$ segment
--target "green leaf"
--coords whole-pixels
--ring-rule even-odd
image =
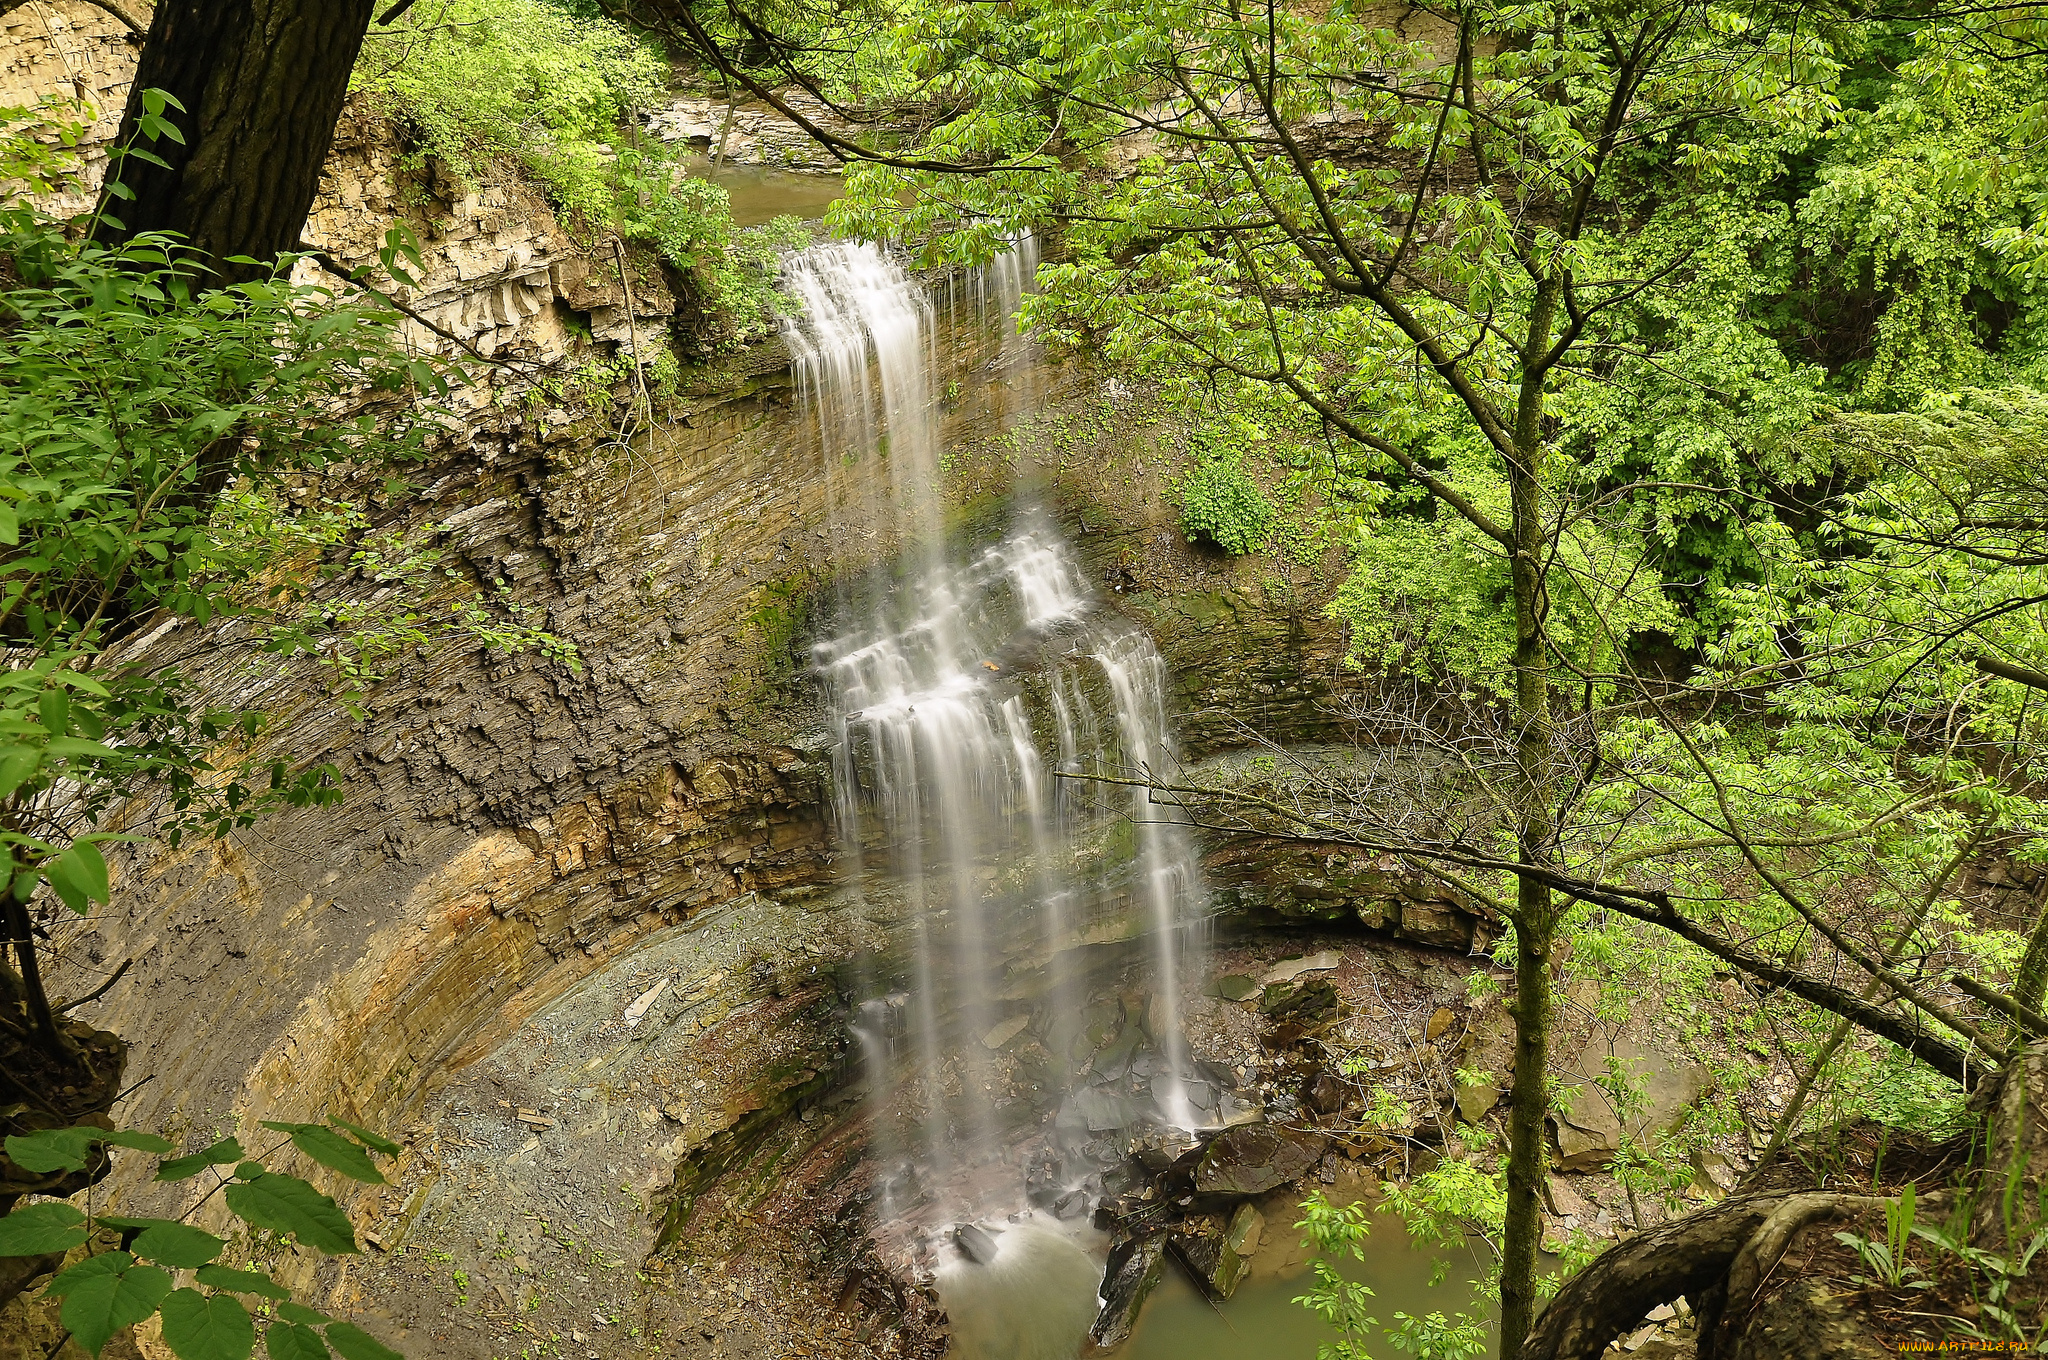
[[[238,1141],[232,1137],[228,1137],[197,1153],[164,1161],[160,1166],[155,1179],[159,1181],[176,1181],[190,1178],[209,1167],[242,1160],[245,1154]]]
[[[233,1175],[242,1180],[253,1180],[265,1174],[266,1170],[262,1162],[252,1159],[241,1161],[236,1167]]]
[[[265,1334],[266,1347],[271,1360],[329,1360],[329,1353],[319,1334],[308,1327],[288,1322],[272,1324]]]
[[[42,759],[41,751],[27,747],[16,747],[0,758],[0,799],[10,795],[35,772]]]
[[[253,1225],[295,1235],[303,1243],[332,1254],[352,1254],[358,1252],[351,1223],[334,1201],[301,1179],[267,1171],[251,1180],[229,1186],[224,1194],[230,1210]]]
[[[64,1129],[42,1130],[26,1135],[9,1136],[3,1141],[8,1156],[20,1169],[40,1174],[61,1170],[83,1170],[93,1143],[104,1137],[107,1131],[93,1127],[76,1126]]]
[[[17,1207],[0,1221],[0,1257],[34,1256],[52,1252],[67,1251],[85,1241],[84,1216],[72,1206],[59,1202],[44,1202]]]
[[[196,1281],[211,1288],[253,1294],[275,1300],[289,1300],[290,1292],[265,1273],[237,1269],[217,1264],[209,1264],[199,1268],[196,1274]]]
[[[316,1162],[358,1181],[382,1184],[384,1180],[361,1147],[325,1125],[264,1121],[262,1127],[289,1133],[293,1144]]]
[[[69,695],[64,689],[53,687],[44,691],[39,700],[38,709],[42,724],[52,736],[64,736],[68,729],[69,707]]]
[[[348,1132],[372,1150],[388,1156],[398,1156],[403,1150],[402,1145],[384,1136],[345,1120],[330,1116],[329,1123]]]
[[[225,1294],[204,1295],[188,1287],[174,1291],[160,1306],[164,1341],[181,1360],[245,1360],[253,1351],[256,1335],[249,1313],[239,1301]]]
[[[179,1269],[195,1269],[216,1260],[225,1245],[222,1239],[188,1224],[172,1222],[160,1222],[143,1230],[130,1245],[130,1250],[140,1257]]]
[[[81,915],[88,913],[91,901],[106,902],[111,898],[107,865],[99,849],[90,840],[79,840],[45,867],[53,888],[69,908]],[[171,1145],[165,1142],[161,1148],[148,1150],[169,1151]]]
[[[160,1155],[174,1150],[174,1144],[158,1135],[138,1130],[116,1130],[100,1133],[99,1140],[109,1145],[123,1147]]]
[[[171,1274],[155,1266],[138,1264],[129,1253],[118,1251],[92,1257],[58,1274],[45,1291],[48,1295],[65,1299],[59,1318],[81,1345],[95,1356],[115,1333],[151,1315],[174,1285]]]
[[[292,1322],[315,1326],[325,1325],[333,1321],[331,1317],[307,1306],[293,1302],[284,1302],[279,1305],[278,1310],[279,1315]]]
[[[382,1344],[354,1324],[343,1322],[333,1324],[326,1329],[326,1340],[347,1360],[405,1360],[402,1354]]]
[[[89,847],[88,843],[81,842],[73,845],[62,854],[45,865],[44,872],[56,893],[66,906],[80,915],[88,914],[93,900],[107,900],[105,865],[97,850]],[[81,845],[90,849],[90,859],[97,863],[98,877],[94,877],[93,865],[80,853]]]

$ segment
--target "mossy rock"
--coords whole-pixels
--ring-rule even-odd
[[[1255,979],[1241,974],[1228,974],[1216,978],[1211,985],[1211,993],[1226,1001],[1235,1002],[1241,1001],[1259,991],[1259,985]]]

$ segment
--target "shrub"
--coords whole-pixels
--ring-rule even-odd
[[[1276,512],[1257,483],[1246,473],[1238,455],[1204,454],[1182,480],[1180,487],[1182,502],[1181,526],[1190,542],[1206,540],[1237,556],[1263,548],[1273,526]]]

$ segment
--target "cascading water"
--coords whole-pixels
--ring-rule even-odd
[[[1147,635],[1102,607],[1071,548],[1043,513],[1026,510],[996,546],[969,552],[948,539],[941,502],[935,348],[942,309],[956,334],[1020,346],[1012,319],[1035,262],[1028,238],[992,266],[952,283],[937,306],[880,247],[855,243],[826,244],[793,258],[785,277],[803,312],[788,328],[803,402],[820,432],[840,548],[850,564],[894,548],[895,571],[842,587],[837,634],[815,649],[833,703],[838,824],[849,880],[896,896],[908,944],[903,987],[864,1003],[855,1027],[885,1109],[874,1120],[882,1215],[928,1227],[998,1214],[1023,1202],[1025,1177],[1010,1159],[1050,1106],[1060,1109],[1052,1134],[1077,1147],[1130,1127],[1190,1128],[1216,1123],[1222,1095],[1189,1058],[1179,1003],[1206,894],[1191,838],[1172,807],[1129,785],[1074,778],[1130,779],[1170,773],[1176,756],[1166,706],[1166,666]],[[1082,942],[1138,936],[1147,940],[1149,997],[1126,1042],[1092,1049],[1091,1011],[1069,958]],[[1050,1087],[1022,1117],[1006,1104],[1002,1048],[1029,1023],[1053,1058]]]

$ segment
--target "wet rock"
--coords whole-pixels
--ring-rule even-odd
[[[1259,991],[1259,983],[1250,977],[1240,974],[1230,974],[1217,978],[1213,985],[1214,994],[1226,1001],[1234,1002],[1241,1001]]]
[[[1135,1026],[1128,1026],[1108,1045],[1095,1055],[1093,1070],[1096,1080],[1119,1081],[1128,1075],[1144,1037],[1143,1032]]]
[[[1250,1202],[1239,1206],[1231,1217],[1226,1232],[1226,1241],[1230,1249],[1247,1261],[1256,1251],[1262,1236],[1264,1225],[1263,1215]]]
[[[983,1045],[990,1050],[1001,1050],[1020,1034],[1029,1024],[1029,1015],[1017,1015],[991,1028],[982,1038]]]
[[[1081,1217],[1087,1214],[1091,1207],[1089,1194],[1084,1188],[1076,1187],[1058,1196],[1052,1203],[1051,1207],[1056,1217],[1064,1221]]]
[[[1342,1107],[1345,1092],[1343,1084],[1329,1072],[1321,1072],[1304,1084],[1301,1095],[1302,1103],[1319,1114],[1328,1115],[1337,1113]]]
[[[987,1265],[994,1261],[999,1251],[999,1245],[995,1237],[984,1229],[972,1224],[960,1224],[954,1230],[953,1236],[955,1244],[964,1255],[977,1264]]]
[[[1307,1025],[1335,1017],[1338,1009],[1338,1000],[1334,984],[1326,980],[1319,979],[1299,984],[1271,984],[1266,987],[1259,1003],[1260,1010],[1273,1019]]]
[[[1135,1122],[1141,1112],[1140,1105],[1130,1098],[1100,1087],[1088,1087],[1074,1093],[1062,1104],[1056,1123],[1063,1135],[1075,1136],[1086,1133],[1101,1133],[1121,1129]]]
[[[1224,1300],[1233,1292],[1244,1272],[1244,1263],[1224,1242],[1224,1221],[1218,1216],[1210,1215],[1189,1221],[1168,1235],[1168,1248],[1196,1285],[1213,1300]]]
[[[1027,1200],[1032,1204],[1042,1206],[1053,1204],[1060,1198],[1065,1189],[1065,1163],[1058,1153],[1049,1149],[1042,1151],[1029,1162],[1025,1169],[1025,1183]]]
[[[1104,1304],[1089,1333],[1097,1345],[1105,1349],[1117,1346],[1129,1338],[1140,1308],[1163,1274],[1166,1259],[1164,1239],[1156,1236],[1124,1242],[1112,1248],[1102,1290]]]
[[[1164,1175],[1191,1153],[1198,1153],[1202,1146],[1199,1139],[1179,1131],[1168,1131],[1148,1138],[1141,1144],[1133,1148],[1132,1157],[1145,1174],[1156,1178]]]
[[[1312,1168],[1322,1153],[1322,1141],[1259,1123],[1227,1130],[1211,1142],[1195,1172],[1194,1189],[1203,1194],[1260,1195],[1298,1179]]]

